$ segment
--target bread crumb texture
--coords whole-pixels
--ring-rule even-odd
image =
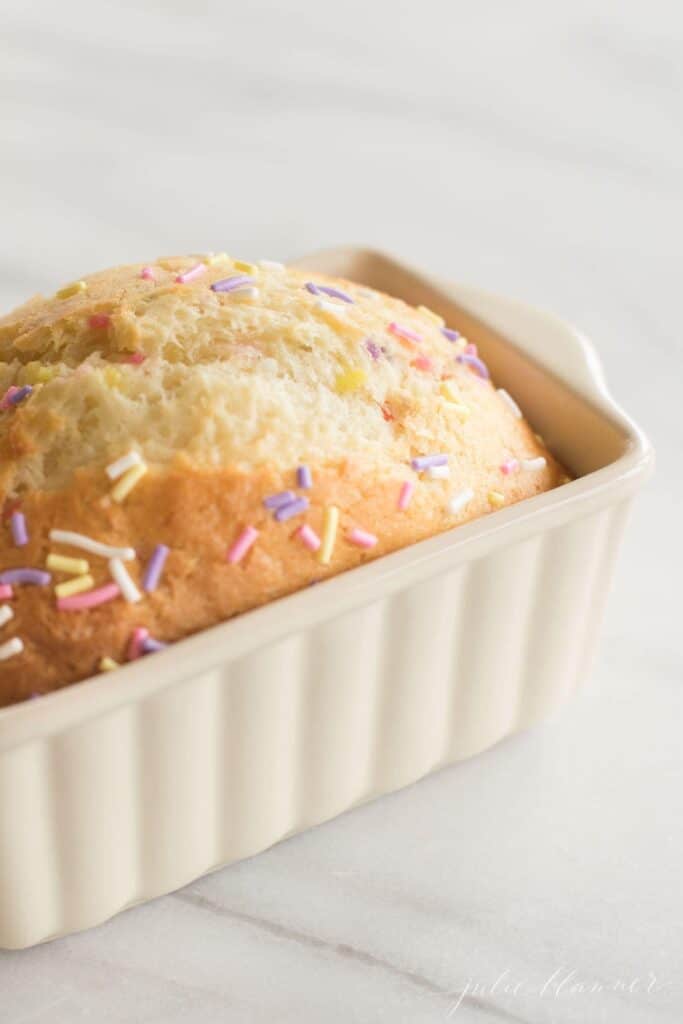
[[[125,662],[133,629],[143,626],[157,641],[170,642],[320,579],[558,485],[565,472],[482,371],[476,349],[431,313],[356,284],[274,264],[250,265],[226,257],[193,256],[122,267],[85,277],[48,298],[36,297],[0,320],[0,574],[25,566],[44,569],[49,552],[75,557],[84,553],[50,540],[50,529],[79,531],[106,544],[134,548],[137,557],[126,566],[139,588],[146,563],[158,543],[170,548],[158,587],[133,604],[121,598],[80,611],[59,609],[53,586],[70,578],[57,572],[47,586],[12,585],[12,618],[0,628],[0,706],[93,675],[103,657]],[[305,523],[321,538],[330,505],[341,513],[328,565],[297,533]],[[305,508],[291,515],[263,506],[264,497],[286,491]],[[259,532],[243,558],[230,563],[226,552],[247,525]],[[89,555],[95,588],[113,582],[107,558]],[[131,452],[139,457],[113,485],[106,467]],[[411,460],[435,453],[448,456],[444,467],[415,471]],[[347,538],[354,527],[373,532],[378,543],[362,549]],[[13,512],[24,516],[29,543],[17,546]],[[399,509],[399,493],[405,480],[416,485],[407,509]],[[300,488],[297,467],[309,467],[313,486]],[[2,657],[3,647],[16,635],[23,650]],[[463,504],[452,498],[471,490],[473,496]]]

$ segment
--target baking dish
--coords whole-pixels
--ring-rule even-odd
[[[413,781],[442,765],[474,754],[549,714],[567,698],[585,675],[629,502],[652,463],[651,449],[640,431],[610,398],[594,350],[573,328],[544,313],[484,292],[427,278],[378,253],[348,248],[320,253],[300,262],[309,267],[362,282],[438,311],[479,346],[497,384],[508,388],[553,451],[578,477],[571,483],[370,563],[178,643],[167,651],[43,698],[0,711],[0,947],[22,947],[98,923],[125,907],[180,887],[208,870],[263,850],[277,840]]]

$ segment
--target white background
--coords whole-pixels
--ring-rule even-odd
[[[493,751],[87,933],[23,953],[0,954],[0,1021],[15,1024],[95,1022],[415,1022],[679,1022],[683,1014],[681,668],[681,311],[683,8],[674,2],[511,0],[348,0],[343,4],[250,0],[97,3],[6,0],[0,7],[0,304],[3,308],[102,266],[181,252],[225,249],[235,256],[283,259],[326,245],[350,242],[380,246],[411,263],[543,305],[578,323],[599,347],[614,393],[651,436],[658,451],[658,474],[640,501],[627,535],[597,663],[589,687],[560,719]]]

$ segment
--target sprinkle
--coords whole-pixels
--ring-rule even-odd
[[[15,389],[11,395],[7,399],[8,406],[16,406],[26,398],[31,395],[33,391],[33,387],[29,385],[25,385]]]
[[[297,515],[301,514],[307,510],[309,506],[309,500],[305,496],[302,496],[287,504],[280,506],[275,512],[275,519],[280,522],[284,522]]]
[[[24,647],[22,640],[18,637],[14,637],[0,646],[0,661],[6,660],[15,655],[19,654],[23,651]]]
[[[353,392],[360,388],[366,383],[367,377],[366,373],[361,370],[352,370],[350,369],[339,375],[336,379],[334,389],[337,393],[341,395]]]
[[[443,318],[424,305],[419,305],[417,308],[420,312],[435,323],[440,327],[443,327],[444,323]]]
[[[256,283],[254,278],[243,274],[241,274],[217,281],[211,284],[211,288],[214,292],[225,293],[231,292],[245,288],[252,288]]]
[[[54,587],[57,598],[63,598],[87,591],[94,587],[94,579],[89,573],[84,575],[76,576],[70,580],[60,583]]]
[[[367,338],[363,343],[366,350],[370,355],[373,360],[379,359],[381,355],[381,350],[377,344],[370,338]]]
[[[87,286],[86,282],[82,280],[79,280],[62,288],[56,292],[56,297],[59,299],[63,299],[68,298],[86,290]]]
[[[157,544],[151,556],[144,573],[142,584],[143,589],[147,592],[151,592],[156,590],[170,549],[165,544]]]
[[[144,362],[146,357],[144,353],[140,351],[135,351],[126,357],[123,361],[125,364],[140,365]]]
[[[263,499],[263,505],[267,508],[273,510],[277,509],[292,502],[297,498],[293,491],[288,490],[272,494]]]
[[[516,418],[521,419],[522,417],[522,413],[518,405],[509,393],[504,388],[498,388],[497,392],[501,399]]]
[[[330,297],[338,299],[346,303],[353,304],[353,300],[348,294],[333,287],[324,285],[317,284],[313,282],[307,282],[305,286],[308,291],[315,295],[324,294]]]
[[[116,547],[104,544],[80,533],[56,529],[51,529],[49,536],[52,541],[85,550],[96,555],[107,558],[117,557],[124,561],[134,560],[135,556],[135,549],[128,547]]]
[[[335,543],[339,519],[339,509],[335,506],[331,505],[326,507],[324,514],[324,524],[322,544],[320,549],[319,558],[320,563],[326,565],[330,563],[331,558]]]
[[[457,330],[453,329],[443,326],[441,329],[442,333],[449,341],[454,342],[460,338],[460,334]]]
[[[108,583],[96,589],[68,597],[58,598],[57,603],[57,608],[62,611],[77,611],[92,608],[108,602],[114,599],[120,595],[119,587],[114,583]]]
[[[420,355],[411,361],[411,365],[417,369],[427,372],[433,370],[433,362],[428,356]]]
[[[134,465],[123,474],[110,492],[111,499],[120,504],[147,472],[147,467],[144,463],[139,465]]]
[[[64,556],[54,553],[49,553],[46,562],[46,567],[51,570],[63,572],[75,575],[82,575],[89,572],[89,562],[85,559],[80,559]]]
[[[450,479],[450,469],[448,465],[429,466],[425,472],[425,477],[432,480],[441,479]]]
[[[28,584],[40,586],[44,586],[49,584],[51,580],[50,573],[31,568],[19,568],[3,571],[0,575],[0,584]]]
[[[111,671],[120,667],[120,665],[110,657],[105,656],[100,659],[98,667],[101,672]]]
[[[12,586],[8,584],[0,584],[0,600],[5,600],[10,599],[14,596]]]
[[[442,395],[452,404],[453,410],[463,422],[470,416],[471,412],[470,408],[460,400],[460,393],[454,385],[449,380],[445,380],[441,384],[440,390]]]
[[[148,637],[144,639],[141,645],[141,652],[146,655],[159,652],[167,648],[168,644],[148,636]]]
[[[401,485],[397,505],[398,511],[405,511],[410,503],[415,487],[414,483],[411,481],[406,481]]]
[[[156,279],[153,268],[150,266],[144,266],[140,272],[140,276],[142,279],[154,281]]]
[[[516,458],[508,458],[501,464],[500,468],[502,473],[506,475],[509,475],[518,471],[520,464]]]
[[[505,501],[504,496],[501,492],[493,490],[488,492],[487,498],[489,502],[493,507],[497,508],[501,508],[504,504]]]
[[[336,322],[346,322],[345,319],[346,307],[322,299],[318,299],[315,304],[315,308],[326,314]]]
[[[138,659],[142,653],[142,645],[149,637],[149,631],[144,627],[135,627],[132,632],[129,642],[127,653],[127,660],[132,661]]]
[[[118,586],[125,600],[129,603],[137,603],[142,599],[142,595],[130,576],[125,566],[121,560],[117,558],[112,558],[109,562],[109,568],[113,579]]]
[[[253,526],[249,525],[240,534],[229,549],[227,555],[227,559],[229,563],[234,564],[238,563],[245,556],[256,540],[258,536],[258,532]]]
[[[477,356],[470,353],[462,353],[455,357],[458,362],[468,365],[477,372],[480,377],[484,379],[488,379],[490,375],[486,366],[482,360]]]
[[[4,410],[10,407],[13,396],[18,393],[19,389],[16,385],[11,385],[0,400],[0,409]]]
[[[321,544],[321,540],[309,524],[303,524],[296,532],[305,547],[314,552],[320,548]]]
[[[137,451],[130,451],[106,467],[106,473],[111,480],[116,480],[131,467],[143,464],[143,460]]]
[[[546,459],[542,456],[538,457],[534,458],[521,459],[521,465],[522,469],[532,471],[538,471],[546,467]]]
[[[302,489],[310,489],[312,486],[312,476],[310,468],[306,465],[300,465],[297,469],[297,486]]]
[[[400,340],[408,343],[412,345],[421,343],[423,339],[418,333],[404,326],[402,326],[395,322],[391,322],[388,326],[387,330],[397,336]]]
[[[121,371],[112,365],[107,365],[102,372],[105,384],[108,388],[116,389],[120,387],[122,379]]]
[[[108,327],[110,323],[110,316],[107,314],[93,314],[88,319],[88,326],[92,329],[103,329]]]
[[[205,261],[208,266],[212,266],[220,262],[226,262],[229,258],[226,252],[221,252],[219,253],[210,253],[205,256]]]
[[[414,470],[419,472],[433,466],[447,465],[448,461],[448,454],[433,454],[416,457],[411,460],[411,465]]]
[[[206,272],[207,268],[206,264],[202,262],[199,262],[191,268],[176,275],[175,279],[176,283],[189,283],[195,280],[201,276]]]
[[[25,517],[22,512],[15,510],[11,516],[11,531],[15,546],[19,547],[24,546],[28,543],[28,535]]]
[[[8,622],[12,619],[14,614],[12,608],[8,605],[4,604],[0,606],[0,627],[4,626]]]
[[[456,515],[465,508],[474,497],[474,493],[471,488],[467,488],[453,495],[449,500],[447,508],[451,515]]]
[[[463,352],[469,355],[478,356],[478,351],[476,343],[467,343],[464,345]]]
[[[369,549],[375,546],[379,539],[372,533],[356,527],[351,530],[347,535],[347,540],[355,545],[364,549]]]
[[[246,261],[238,260],[234,260],[233,263],[235,268],[245,273],[250,274],[256,272],[257,268],[255,264]]]
[[[285,271],[286,267],[283,263],[277,261],[273,261],[265,259],[262,259],[258,261],[260,267],[271,270],[280,272]]]

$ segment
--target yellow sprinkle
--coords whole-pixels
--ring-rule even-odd
[[[222,252],[208,255],[204,256],[204,261],[209,267],[216,264],[230,260],[226,252]]]
[[[99,670],[103,672],[110,671],[120,667],[118,663],[111,658],[107,656],[102,657],[99,663]]]
[[[319,560],[321,564],[328,565],[330,562],[335,543],[339,519],[339,509],[335,506],[326,506],[324,517],[324,523],[322,543],[319,554]]]
[[[469,407],[461,401],[460,393],[455,385],[451,382],[447,380],[441,383],[440,390],[441,394],[453,405],[453,410],[463,422],[470,416],[471,411]]]
[[[73,579],[63,582],[55,586],[55,593],[58,598],[67,597],[73,595],[92,589],[94,585],[94,581],[91,575],[87,574],[74,577]]]
[[[416,308],[427,317],[437,324],[439,326],[444,326],[445,322],[443,318],[431,310],[427,307],[423,305],[420,305]]]
[[[46,562],[46,567],[51,570],[64,572],[79,576],[89,572],[89,564],[87,560],[59,555],[55,553],[49,553]]]
[[[488,500],[491,505],[496,508],[500,508],[504,505],[505,501],[504,495],[500,492],[494,490],[488,491]]]
[[[79,280],[62,288],[56,292],[56,297],[60,299],[65,299],[75,295],[87,289],[87,285],[85,281]]]
[[[106,386],[113,389],[119,389],[122,382],[122,375],[120,371],[113,366],[107,366],[103,371],[103,376]]]
[[[258,272],[258,268],[256,265],[246,261],[238,260],[234,260],[233,264],[236,269],[248,274],[253,274]]]
[[[114,501],[118,503],[122,502],[147,471],[147,466],[143,464],[133,466],[122,475],[110,492],[110,496]]]
[[[348,370],[338,376],[335,382],[335,391],[340,395],[352,392],[363,386],[367,380],[367,376],[365,372],[360,370]]]
[[[57,371],[52,367],[43,365],[37,361],[31,361],[24,366],[21,372],[21,381],[25,384],[32,384],[45,383],[54,377]]]

